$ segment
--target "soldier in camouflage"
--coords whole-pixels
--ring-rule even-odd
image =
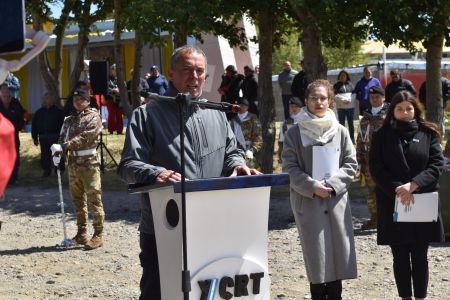
[[[239,98],[238,103],[240,107],[240,112],[235,117],[230,120],[232,130],[234,132],[240,148],[245,151],[245,157],[247,166],[254,168],[258,168],[260,164],[259,153],[262,146],[262,131],[260,122],[258,118],[255,114],[248,112],[249,106],[249,101],[245,98]]]
[[[90,102],[90,98],[88,94],[85,90],[79,89],[74,92],[74,105],[76,112],[65,119],[58,142],[62,147],[64,155],[68,157],[69,181],[70,191],[76,212],[78,232],[72,241],[85,246],[85,249],[90,250],[100,247],[103,243],[102,236],[104,220],[104,213],[101,195],[101,182],[99,164],[98,158],[96,154],[97,140],[102,128],[101,118],[97,110],[89,106]],[[93,226],[95,231],[93,237],[89,240],[87,233],[88,213],[88,208],[93,216]]]
[[[300,111],[303,104],[299,97],[292,97],[289,101],[289,112],[290,116],[283,122],[280,128],[280,133],[278,143],[278,154],[280,164],[281,162],[281,155],[283,148],[284,137],[288,129],[298,122],[298,121],[300,117]]]
[[[377,214],[375,192],[374,193],[375,184],[369,172],[369,151],[373,132],[379,129],[383,124],[389,104],[384,102],[385,98],[383,88],[376,86],[372,86],[369,90],[370,107],[363,112],[358,131],[356,146],[356,152],[358,164],[360,165],[361,183],[366,185],[368,189],[368,200],[367,198],[368,208],[371,215],[370,220],[363,224],[361,229],[364,230],[372,229],[376,228],[376,218]]]

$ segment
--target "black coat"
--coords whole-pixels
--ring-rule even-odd
[[[248,100],[252,101],[256,101],[258,96],[258,83],[255,75],[253,74],[248,76],[247,76],[243,79],[241,87],[242,91],[243,98],[245,98]]]
[[[47,136],[48,137],[58,137],[62,126],[64,121],[64,117],[62,109],[58,108],[56,105],[52,105],[50,108],[42,107],[36,111],[33,117],[32,122],[32,136],[33,140]]]
[[[394,95],[398,92],[402,90],[404,90],[408,91],[414,95],[415,96],[417,95],[416,90],[414,86],[411,81],[408,80],[401,77],[399,81],[392,81],[386,86],[385,93],[386,94],[385,99],[386,102],[390,103]]]
[[[442,97],[443,102],[442,103],[444,110],[446,106],[446,102],[450,99],[450,80],[444,77],[441,77],[441,81]],[[422,103],[426,109],[426,81],[424,81],[421,86],[419,90],[419,98]]]
[[[377,242],[381,245],[388,245],[412,242],[438,242],[443,241],[442,218],[439,214],[438,222],[422,223],[393,222],[393,216],[395,200],[395,187],[413,181],[417,183],[419,187],[417,193],[433,192],[438,190],[438,181],[444,165],[443,157],[439,141],[436,135],[428,129],[420,127],[413,139],[409,144],[409,148],[405,156],[398,134],[389,127],[383,127],[374,133],[369,155],[369,168],[376,185],[375,189],[377,206]]]
[[[16,140],[17,140],[19,131],[23,129],[24,123],[24,111],[19,101],[15,99],[12,98],[11,102],[8,108],[5,107],[1,101],[0,102],[0,113],[11,122],[15,129]]]
[[[225,95],[222,95],[221,101],[224,101],[230,103],[236,103],[239,97],[239,93],[244,77],[243,75],[236,72],[236,73],[231,76],[233,77],[229,77],[225,75],[222,76],[222,80],[221,84],[219,88],[225,91]]]

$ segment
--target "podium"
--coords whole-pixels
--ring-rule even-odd
[[[186,181],[186,219],[187,261],[191,276],[191,290],[189,294],[190,299],[229,299],[237,297],[241,299],[270,299],[270,281],[268,269],[267,246],[268,218],[271,186],[289,184],[289,176],[285,174],[262,175],[202,179]],[[155,185],[131,189],[130,192],[144,192],[149,194],[154,223],[159,263],[161,290],[161,299],[183,300],[182,283],[182,274],[183,262],[182,249],[181,188],[180,182],[168,185]]]

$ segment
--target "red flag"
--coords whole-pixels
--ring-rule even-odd
[[[13,126],[8,119],[6,119],[0,112],[0,155],[1,159],[0,166],[0,195],[2,195],[11,175],[15,162],[16,158],[15,139],[14,133],[15,131]]]

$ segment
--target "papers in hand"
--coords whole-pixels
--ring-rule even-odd
[[[313,179],[320,180],[328,180],[332,176],[337,173],[339,169],[340,149],[336,147],[326,146],[312,146],[312,155],[313,159],[312,166],[312,175]]]
[[[414,198],[414,203],[407,206],[401,203],[400,199],[398,197],[396,198],[394,214],[394,222],[436,222],[438,218],[438,192],[431,192],[433,193],[413,194]]]

